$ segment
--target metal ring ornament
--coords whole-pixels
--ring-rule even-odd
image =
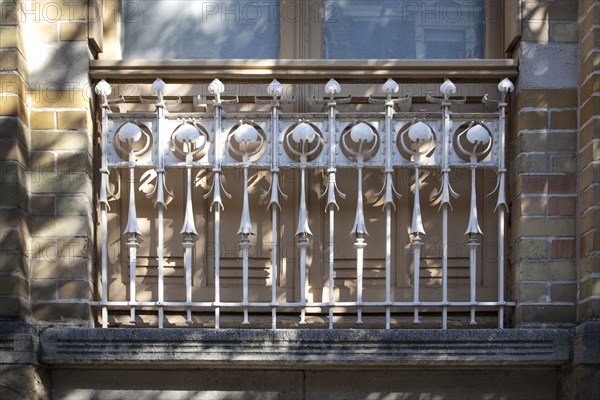
[[[147,127],[139,124],[135,120],[129,121],[120,126],[115,135],[115,140],[112,142],[120,158],[127,160],[123,155],[127,154],[128,155],[132,153],[136,157],[144,154],[149,150],[152,145],[152,136],[149,132]],[[135,150],[134,144],[140,141],[144,137],[147,139],[140,149]],[[122,143],[127,143],[129,150],[123,147]]]
[[[301,122],[292,126],[285,135],[285,150],[291,158],[306,162],[310,157],[318,154],[322,147],[322,138],[321,134],[315,126],[307,122]],[[300,145],[300,151],[296,150],[290,140],[291,139],[296,145]]]
[[[471,121],[465,130],[464,128],[455,138],[455,145],[459,151],[457,152],[461,158],[475,162],[486,155],[490,150],[493,144],[492,135],[483,122],[477,124],[475,121]],[[462,141],[466,140],[472,146],[472,150],[468,151],[463,145]],[[482,146],[484,146],[482,150],[477,150]]]
[[[379,136],[371,125],[364,122],[358,121],[345,129],[340,138],[340,143],[342,151],[347,158],[356,162],[362,162],[367,161],[374,156],[379,146],[380,142]],[[350,145],[348,142],[349,138],[352,142]],[[359,147],[356,149],[356,144]],[[366,144],[368,147],[364,148]]]
[[[175,129],[172,135],[171,141],[173,153],[180,158],[180,156],[186,157],[189,156],[193,159],[199,159],[203,157],[208,149],[207,143],[210,145],[209,136],[205,129],[194,121],[185,121]]]
[[[230,131],[227,140],[227,146],[230,153],[235,159],[240,159],[245,162],[256,156],[264,150],[265,134],[259,126],[252,123],[244,122],[240,121],[240,123],[233,127]]]
[[[400,145],[402,151],[413,156],[420,156],[428,154],[436,147],[436,141],[434,131],[429,125],[421,121],[414,120],[407,129],[402,128],[397,141]],[[410,143],[413,143],[417,145],[417,150],[409,149],[404,141],[408,139]],[[426,146],[424,150],[421,148],[424,143]]]

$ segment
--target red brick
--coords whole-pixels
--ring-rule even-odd
[[[565,194],[575,193],[576,189],[576,178],[572,175],[526,175],[520,177],[522,193],[542,193]]]
[[[600,230],[596,230],[590,231],[582,235],[580,239],[580,252],[582,257],[585,256],[593,251],[596,251],[600,250]]]
[[[575,239],[569,239],[567,240],[552,240],[551,253],[553,259],[575,259]]]
[[[574,216],[576,212],[576,198],[572,197],[549,197],[549,207],[548,212],[549,216]]]

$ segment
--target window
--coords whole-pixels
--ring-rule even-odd
[[[134,59],[216,59],[239,58],[279,58],[279,2],[272,0],[261,1],[251,0],[192,1],[186,0],[146,1],[132,0],[123,0],[123,58]]]
[[[450,1],[428,0],[419,1],[409,0],[206,0],[199,1],[178,0],[122,0],[121,6],[122,36],[122,59],[267,59],[290,58],[357,59],[463,59],[486,58],[486,22],[491,23],[494,15],[499,15],[498,10],[488,7],[489,0],[464,0]]]

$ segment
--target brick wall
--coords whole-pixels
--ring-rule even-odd
[[[25,249],[29,240],[28,221],[29,203],[28,199],[29,195],[27,173],[29,159],[28,144],[29,109],[27,100],[28,88],[28,74],[23,41],[23,26],[18,15],[19,3],[12,1],[0,1],[0,8],[0,317],[13,317],[26,318],[30,313],[29,296],[29,282],[28,257]]]
[[[514,315],[517,326],[552,325],[573,325],[576,321],[577,274],[576,267],[576,236],[578,99],[577,60],[578,37],[577,6],[575,2],[559,0],[555,1],[523,1],[521,5],[522,19],[522,40],[516,54],[520,64],[520,74],[513,104],[511,155],[512,170],[511,191],[512,197],[511,220],[511,234],[513,282],[513,295],[518,304]]]
[[[60,1],[19,2],[12,7],[3,6],[2,47],[6,47],[2,59],[2,93],[2,140],[7,143],[1,147],[2,171],[2,197],[3,275],[0,286],[0,301],[7,302],[0,310],[1,316],[16,316],[16,299],[23,299],[21,310],[26,310],[36,321],[91,322],[92,268],[93,196],[91,98],[88,76],[90,54],[87,37],[87,1]]]
[[[580,284],[579,305],[579,318],[581,322],[600,318],[600,160],[600,1],[583,0],[580,5],[580,90],[579,94],[580,112],[580,133],[578,150],[580,159],[578,168],[579,176],[579,205],[578,209],[579,231],[579,280]]]

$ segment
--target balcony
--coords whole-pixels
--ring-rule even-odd
[[[447,79],[436,93],[427,93],[421,100],[428,107],[411,110],[412,97],[399,95],[399,85],[390,78],[379,89],[380,93],[357,99],[345,94],[335,78],[325,84],[322,96],[309,99],[314,109],[283,112],[294,99],[285,96],[286,87],[274,79],[266,88],[268,95],[251,98],[232,95],[217,78],[207,86],[207,96],[192,97],[193,110],[182,110],[180,96],[166,96],[166,84],[157,78],[151,86],[152,96],[118,98],[105,80],[94,88],[102,103],[101,161],[99,195],[99,300],[95,301],[101,326],[207,327],[217,329],[231,327],[270,328],[438,328],[461,327],[504,328],[506,311],[516,304],[506,297],[506,214],[505,117],[508,94],[515,88],[507,78],[498,83],[497,99],[479,98],[480,110],[453,111],[467,101]],[[135,103],[124,112],[115,108],[122,102]],[[340,232],[340,224],[346,224],[352,229]],[[433,242],[426,234],[435,229]]]

